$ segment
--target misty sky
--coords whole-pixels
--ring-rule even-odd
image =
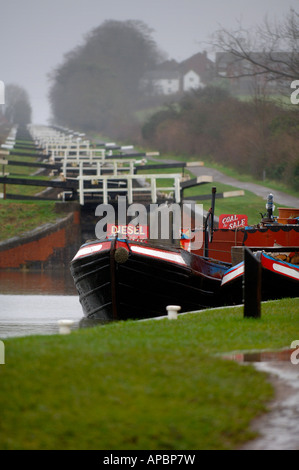
[[[50,116],[50,108],[47,96],[49,88],[48,74],[63,61],[63,55],[83,42],[86,34],[92,29],[100,25],[106,20],[141,20],[154,30],[152,37],[160,48],[171,58],[181,61],[198,52],[205,50],[211,53],[208,44],[211,34],[221,27],[235,28],[239,20],[245,28],[261,23],[266,14],[270,20],[280,20],[293,7],[298,10],[299,0],[0,0],[0,49],[1,53],[0,70],[0,78],[5,84],[14,83],[25,88],[29,94],[33,112],[33,123],[47,124]]]

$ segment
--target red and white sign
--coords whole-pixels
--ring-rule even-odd
[[[246,215],[232,214],[223,214],[219,216],[219,229],[233,229],[241,227],[245,227],[248,223],[248,218]]]
[[[148,226],[144,225],[138,225],[136,226],[132,224],[124,225],[107,224],[107,236],[113,236],[118,235],[119,238],[127,238],[132,240],[141,239],[147,239],[148,237]]]

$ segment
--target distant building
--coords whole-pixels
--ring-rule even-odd
[[[264,54],[259,52],[252,53],[251,56],[253,63],[248,60],[239,58],[230,53],[224,52],[216,52],[215,69],[217,76],[228,80],[232,93],[251,93],[258,88],[267,88],[267,91],[274,93],[279,92],[282,86],[290,86],[289,80],[280,79],[272,72],[264,73],[263,68],[255,64],[258,63],[268,65]],[[284,68],[283,62],[287,63],[289,59],[289,54],[286,52],[273,52],[272,54],[271,61],[270,58],[268,64],[271,68],[275,67],[278,72]]]
[[[178,93],[180,88],[180,76],[178,71],[162,70],[154,70],[146,73],[142,81],[142,86],[148,95],[168,95]]]
[[[186,74],[182,74],[181,81],[181,87],[182,91],[188,91],[192,89],[204,88],[205,84],[201,81],[201,77],[193,70],[189,70]]]
[[[156,95],[168,95],[182,93],[194,89],[202,88],[209,84],[213,78],[214,72],[214,64],[207,56],[206,52],[202,53],[198,53],[180,63],[172,60],[161,63],[155,70],[147,72],[142,79],[141,85],[146,94],[153,96]]]
[[[223,52],[217,52],[215,58],[215,63],[207,57],[206,51],[200,52],[181,62],[180,63],[174,60],[169,60],[160,64],[153,70],[146,73],[141,81],[140,85],[145,93],[149,96],[170,95],[181,94],[192,89],[199,89],[213,83],[215,85],[219,80],[226,82],[232,94],[251,94],[258,90],[265,89],[271,93],[279,93],[283,86],[289,89],[290,85],[290,81],[277,78],[274,73],[262,73],[262,68],[247,60],[238,58],[231,53]],[[277,70],[283,69],[285,63],[290,62],[290,53],[284,52],[273,52],[268,65],[275,66]],[[254,61],[258,63],[265,62],[265,57],[263,53],[259,52],[254,52],[251,56]]]
[[[207,56],[206,50],[202,53],[198,53],[185,60],[179,64],[182,79],[181,88],[183,92],[190,90],[192,88],[203,88],[211,83],[214,77],[214,62],[209,59]]]

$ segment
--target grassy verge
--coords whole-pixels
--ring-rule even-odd
[[[251,420],[266,409],[266,403],[273,395],[273,391],[264,374],[257,372],[253,366],[241,366],[233,362],[219,358],[219,354],[230,351],[287,347],[298,336],[299,316],[299,299],[263,303],[261,320],[243,319],[242,307],[206,311],[182,316],[176,321],[165,320],[141,322],[128,321],[74,331],[70,336],[40,336],[9,339],[5,341],[6,364],[0,367],[1,386],[0,391],[1,412],[0,431],[0,449],[101,449],[110,450],[137,449],[150,450],[233,449],[255,436],[248,426]]]
[[[51,177],[43,175],[34,176],[39,169],[35,167],[14,165],[9,164],[5,166],[5,172],[9,172],[9,177],[19,177],[24,178],[49,180]],[[9,155],[4,159],[6,159],[12,162],[16,161],[20,162],[29,163],[36,163],[40,152],[33,145],[32,148],[25,149],[21,149],[16,147],[17,150],[11,150]],[[18,195],[34,195],[44,189],[39,186],[30,186],[14,185],[8,184],[6,188],[7,193],[10,193]],[[28,144],[28,141],[18,140],[16,144]],[[0,191],[2,191],[2,184],[0,184]]]
[[[0,217],[1,221],[0,232],[0,241],[16,236],[18,236],[25,232],[29,231],[43,224],[50,222],[53,222],[59,217],[55,211],[55,201],[23,202],[12,202],[8,200],[0,200]]]
[[[278,181],[269,179],[262,180],[258,180],[251,175],[243,173],[240,173],[236,170],[232,168],[216,163],[210,158],[206,156],[199,156],[201,157],[195,155],[191,156],[181,155],[164,155],[156,158],[162,160],[175,160],[184,162],[191,161],[204,161],[205,166],[213,168],[218,170],[226,175],[236,179],[243,182],[249,182],[257,184],[263,186],[271,188],[273,190],[281,191],[296,197],[299,197],[299,192],[294,190],[290,187]]]
[[[13,202],[8,199],[4,200],[0,198],[0,216],[1,220],[0,235],[0,241],[16,236],[18,236],[48,222],[54,222],[58,217],[55,211],[55,201],[41,201],[35,202],[23,201]],[[32,177],[32,173],[36,172],[36,168],[23,166],[7,165],[5,169],[9,174],[10,177],[20,177],[24,178],[49,180],[48,176],[41,175]],[[44,188],[40,186],[27,186],[10,184],[6,186],[6,192],[17,195],[27,196],[31,196],[43,191]],[[10,154],[7,159],[12,161],[35,162],[37,161],[34,155],[38,156],[38,151],[34,149],[20,149],[17,151],[23,155],[15,155],[13,150]],[[3,188],[3,184],[0,184],[0,191],[4,192]],[[27,143],[27,141],[18,141],[18,143]]]
[[[6,171],[9,172],[10,177],[11,176],[23,176],[21,177],[32,175],[32,173],[36,171],[38,169],[31,167],[23,166],[9,165],[9,163],[6,167]],[[26,163],[34,163],[37,161],[35,157],[29,156],[25,156],[21,157],[17,155],[10,155],[8,159],[10,161],[22,161]]]
[[[46,188],[42,186],[38,186],[14,184],[8,184],[10,185],[6,185],[6,193],[9,194],[29,196],[33,196],[45,190]],[[41,176],[43,175],[35,176],[27,175],[24,173],[20,174],[14,173],[15,174],[10,173],[9,177],[15,177],[19,176],[22,178],[35,180],[33,179],[49,181],[51,179],[47,176]],[[0,188],[2,191],[2,184],[0,184]]]
[[[225,198],[217,198],[215,204],[215,215],[218,216],[222,214],[244,214],[248,216],[248,224],[257,224],[261,219],[260,212],[265,212],[265,200],[249,191],[246,190],[244,196],[240,196]],[[237,188],[217,182],[215,183],[207,183],[184,191],[184,197],[205,194],[211,195],[213,186],[217,188],[217,193],[221,193],[227,191],[239,190]],[[211,206],[211,198],[208,200],[198,201],[198,203],[202,203],[204,210],[208,210]],[[284,207],[281,204],[280,207]]]
[[[246,214],[248,217],[248,224],[257,224],[261,218],[260,212],[265,212],[265,200],[249,191],[245,191],[244,196],[239,196],[222,199],[217,197],[215,207],[215,215],[219,216],[222,214]],[[238,190],[238,188],[219,182],[214,182],[212,183],[207,183],[184,190],[184,197],[188,197],[204,195],[212,195],[212,186],[216,186],[217,193]],[[180,168],[169,169],[153,170],[147,170],[140,173],[140,176],[152,173],[158,173],[165,174],[170,172],[177,173],[182,173]],[[211,206],[211,196],[209,199],[197,202],[203,205],[204,210],[208,210]],[[159,181],[159,186],[170,186],[174,181],[165,179]],[[193,179],[194,175],[190,171],[185,169],[183,173]],[[284,207],[281,204],[280,207]]]
[[[248,215],[248,224],[256,224],[260,221],[261,217],[260,213],[266,213],[265,200],[251,192],[245,190],[244,196],[233,197],[222,199],[216,199],[215,210],[215,215],[218,216],[225,213],[244,214]],[[175,160],[184,162],[187,161],[204,161],[206,166],[214,168],[229,176],[241,181],[250,182],[271,188],[273,190],[281,191],[299,198],[299,193],[280,183],[272,180],[256,181],[252,176],[238,173],[236,170],[213,163],[210,159],[206,158],[179,156],[167,155],[159,160]],[[224,184],[220,182],[208,183],[188,189],[184,190],[184,197],[204,195],[211,195],[212,187],[216,185],[217,193],[221,193],[227,191],[239,190],[239,188]],[[211,199],[198,201],[198,204],[203,204],[204,210],[208,210],[211,205]],[[191,178],[195,176],[190,171],[185,169],[184,174],[187,175],[189,174]],[[172,171],[172,169],[168,170],[156,170],[158,173],[163,172]],[[180,172],[180,169],[173,169],[174,172]],[[155,172],[147,170],[144,174]],[[281,204],[278,207],[286,207]]]
[[[251,175],[242,173],[240,173],[236,170],[232,168],[226,167],[222,165],[210,162],[211,161],[207,160],[206,165],[217,169],[228,176],[232,177],[238,180],[238,181],[254,183],[263,186],[279,191],[284,192],[287,194],[297,197],[299,197],[299,192],[294,190],[289,186],[278,181],[265,178],[264,180],[258,180]]]

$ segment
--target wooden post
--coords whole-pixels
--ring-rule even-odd
[[[152,176],[151,179],[151,192],[152,202],[155,203],[157,202],[156,184],[156,180],[155,177]]]
[[[108,183],[107,178],[103,177],[102,185],[104,186],[102,186],[103,192],[103,202],[104,204],[108,204]]]
[[[84,205],[84,185],[83,176],[80,176],[78,177],[79,181],[79,199],[80,205]]]
[[[180,183],[180,179],[179,177],[175,177],[174,181],[175,191],[175,202],[177,203],[181,203],[181,192]]]
[[[5,173],[5,167],[8,163],[8,160],[5,160],[1,158],[1,153],[0,156],[0,164],[2,164],[2,176],[5,177],[10,173]],[[6,199],[6,184],[4,181],[3,186],[3,199]]]
[[[244,296],[244,318],[261,318],[261,292],[262,274],[262,270],[260,258],[260,252],[255,257],[253,254],[247,247],[244,247],[244,284],[243,288]]]
[[[133,189],[132,178],[127,177],[129,178],[127,179],[128,191],[127,195],[128,199],[128,204],[133,204]]]

